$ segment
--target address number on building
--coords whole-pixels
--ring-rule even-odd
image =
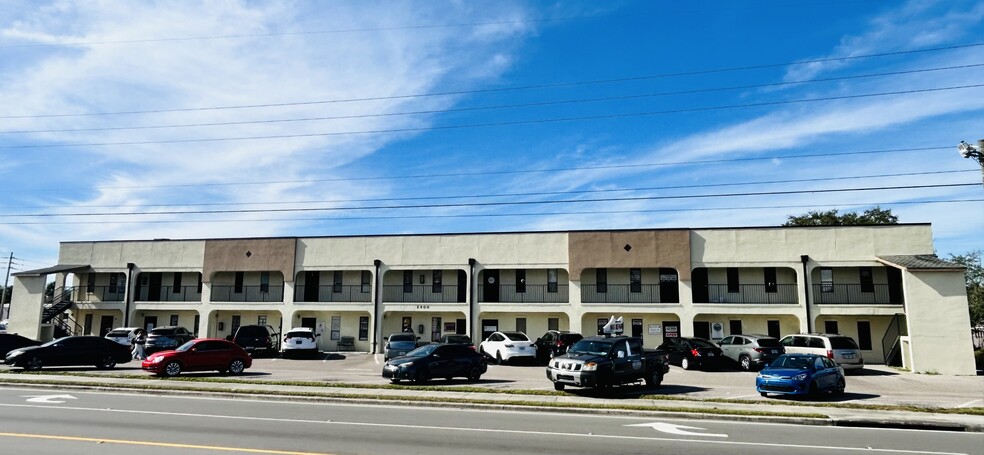
[[[430,306],[428,305],[418,305],[417,304],[416,309],[421,309],[425,310],[430,309]]]

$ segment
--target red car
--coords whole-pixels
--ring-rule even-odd
[[[163,351],[152,354],[142,362],[142,369],[163,376],[173,377],[178,375],[182,372],[215,370],[221,373],[239,374],[251,366],[252,360],[248,353],[242,348],[234,343],[220,339],[196,339],[186,343],[174,350]]]

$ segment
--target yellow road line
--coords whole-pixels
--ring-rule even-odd
[[[252,453],[278,455],[334,455],[332,454],[324,453],[289,451],[213,446],[145,441],[123,440],[100,438],[93,438],[36,434],[10,433],[0,432],[0,437],[11,437],[85,442],[118,444],[126,445],[149,446],[190,449],[195,449],[230,452]]]

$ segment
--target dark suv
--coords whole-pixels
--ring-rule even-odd
[[[239,327],[235,334],[232,341],[254,356],[258,356],[264,354],[274,356],[280,351],[280,340],[279,335],[273,327],[268,325],[247,325]]]
[[[188,329],[180,326],[164,326],[151,329],[147,336],[144,347],[144,351],[146,355],[161,351],[169,350],[173,350],[187,342],[196,338]]]
[[[565,354],[570,346],[583,338],[581,334],[573,332],[553,330],[549,330],[534,342],[537,360],[546,361],[556,356]]]

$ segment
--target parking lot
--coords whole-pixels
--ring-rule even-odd
[[[839,402],[879,404],[929,406],[949,408],[966,407],[984,407],[984,376],[951,376],[914,374],[879,365],[868,365],[861,372],[848,374],[846,394],[841,397],[824,399]],[[256,381],[307,381],[329,383],[370,384],[389,384],[380,374],[384,362],[382,356],[363,353],[327,353],[313,359],[258,358],[240,379]],[[644,394],[652,394],[702,399],[716,398],[754,400],[785,400],[790,398],[762,398],[756,392],[754,386],[755,374],[725,369],[712,371],[684,370],[673,365],[660,388],[654,389],[637,386],[618,387],[607,393],[608,397],[622,397],[629,399]],[[460,378],[452,381],[432,380],[429,384],[436,385],[485,387],[491,389],[519,389],[553,391],[552,383],[546,379],[543,366],[531,362],[512,365],[489,365],[488,371],[478,383],[470,383]],[[79,371],[94,375],[127,373],[144,374],[136,361],[116,366],[114,370],[104,371],[91,368],[47,368],[43,371]],[[216,377],[218,373],[189,373],[188,376]],[[572,393],[586,393],[571,388]],[[406,388],[415,386],[404,382]]]

